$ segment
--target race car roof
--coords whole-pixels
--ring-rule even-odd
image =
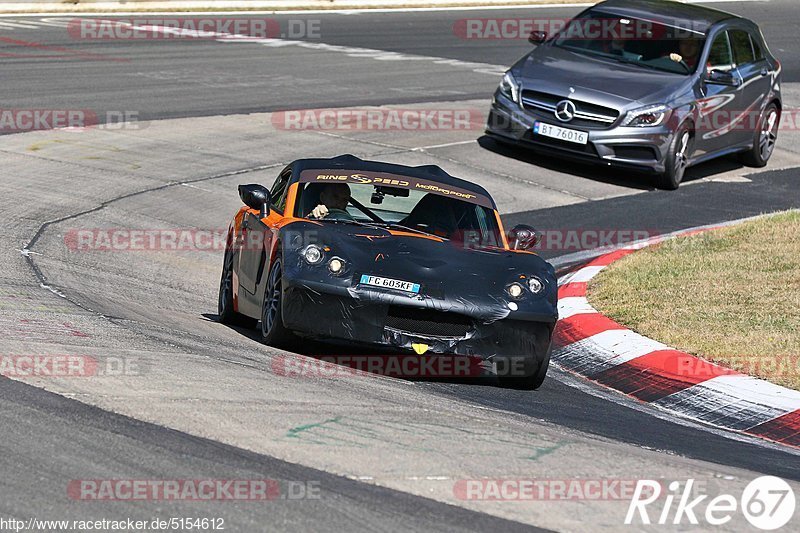
[[[616,15],[651,21],[670,26],[684,27],[693,29],[697,31],[705,32],[712,26],[720,21],[732,18],[741,18],[731,13],[698,5],[666,0],[608,0],[589,8],[593,10],[598,10]]]
[[[468,190],[491,200],[492,208],[496,209],[496,205],[490,194],[483,187],[471,182],[451,176],[441,168],[435,165],[427,165],[414,167],[375,161],[363,160],[351,154],[347,154],[327,159],[302,159],[292,162],[292,182],[296,182],[304,170],[313,169],[327,170],[332,169],[355,170],[378,172],[418,178],[448,186]]]

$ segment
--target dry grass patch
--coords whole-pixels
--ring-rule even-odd
[[[793,211],[694,236],[672,239],[630,255],[604,270],[589,283],[588,297],[593,306],[611,318],[644,335],[676,348],[785,386],[800,389],[800,211]]]

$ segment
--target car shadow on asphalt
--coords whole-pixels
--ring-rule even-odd
[[[588,179],[598,182],[641,190],[653,190],[655,186],[654,176],[644,171],[638,171],[634,169],[621,169],[603,165],[571,160],[556,155],[552,156],[536,152],[517,146],[501,142],[491,137],[484,135],[477,139],[478,144],[484,149],[501,156],[511,158],[521,162],[554,171]],[[683,184],[689,182],[744,168],[735,156],[726,156],[688,168],[684,177]]]

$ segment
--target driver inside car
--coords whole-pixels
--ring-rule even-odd
[[[680,40],[678,46],[678,53],[671,53],[669,56],[671,60],[677,63],[683,62],[687,67],[693,71],[696,67],[701,49],[701,42],[698,38],[689,37]]]
[[[338,184],[326,184],[321,191],[319,196],[320,204],[315,207],[307,216],[308,218],[319,219],[348,220],[353,220],[352,216],[346,209],[350,199],[351,195],[350,187],[346,184],[336,183]]]

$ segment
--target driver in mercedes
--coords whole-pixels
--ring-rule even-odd
[[[308,215],[309,218],[320,219],[324,218],[337,220],[353,220],[352,216],[346,209],[350,199],[351,195],[350,187],[346,184],[326,184],[320,193],[320,204],[315,207]]]
[[[694,70],[697,64],[701,50],[701,41],[694,37],[687,37],[679,41],[679,53],[671,53],[669,56],[672,61],[685,64],[690,71]]]

